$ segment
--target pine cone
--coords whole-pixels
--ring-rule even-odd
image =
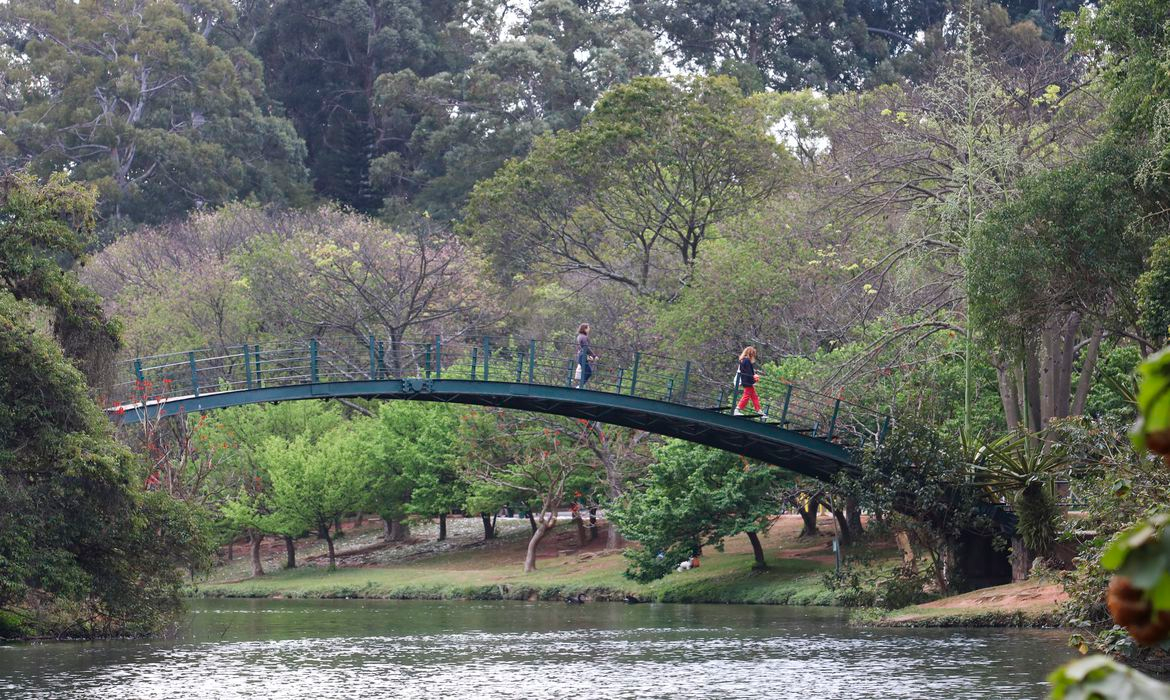
[[[1155,616],[1150,602],[1142,589],[1134,587],[1126,577],[1114,576],[1109,584],[1107,598],[1108,608],[1116,623],[1126,628],[1135,641],[1144,646],[1151,646],[1170,636],[1170,611],[1161,611]]]

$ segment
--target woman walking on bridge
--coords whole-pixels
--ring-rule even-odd
[[[589,341],[590,324],[583,323],[579,326],[577,339],[578,347],[578,370],[580,374],[578,388],[584,389],[586,383],[593,373],[590,362],[597,359],[597,356],[592,352]]]
[[[747,346],[739,357],[739,367],[737,375],[738,380],[743,388],[743,394],[732,415],[740,415],[750,399],[754,408],[758,414],[761,410],[761,404],[755,388],[756,383],[760,377],[753,366],[757,356],[756,349],[752,346]]]

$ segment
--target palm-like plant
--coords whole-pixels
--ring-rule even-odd
[[[1017,528],[1018,535],[1028,549],[1039,554],[1046,554],[1055,542],[1059,513],[1052,491],[1048,486],[1055,476],[1067,473],[1074,460],[1066,449],[1043,434],[1017,432],[1003,435],[988,441],[975,441],[964,435],[962,443],[972,469],[972,479],[978,483],[994,498],[1011,503],[1018,517]]]

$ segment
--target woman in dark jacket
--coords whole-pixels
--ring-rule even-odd
[[[577,388],[583,388],[593,372],[590,362],[596,360],[597,356],[592,352],[589,341],[589,337],[590,327],[588,323],[583,323],[579,326],[577,339],[578,349],[577,361],[579,366],[580,376]]]
[[[759,379],[760,375],[756,373],[754,366],[757,356],[756,350],[753,346],[749,346],[744,349],[739,358],[738,378],[743,390],[743,395],[734,411],[734,415],[740,415],[750,399],[757,414],[761,410],[761,404],[754,385]]]

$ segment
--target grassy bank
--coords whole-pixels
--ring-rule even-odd
[[[770,565],[766,571],[753,571],[750,546],[745,536],[728,542],[724,552],[708,549],[698,569],[675,573],[645,586],[622,576],[627,561],[617,552],[604,552],[601,538],[578,547],[575,533],[566,527],[540,549],[536,573],[523,574],[522,565],[527,536],[526,525],[507,527],[499,539],[486,543],[476,541],[470,527],[461,545],[458,534],[447,551],[415,553],[418,546],[377,548],[373,533],[357,532],[349,534],[338,569],[329,571],[310,547],[301,547],[310,554],[310,565],[253,578],[237,578],[245,564],[237,560],[192,588],[192,595],[216,597],[487,599],[554,599],[580,594],[594,600],[620,600],[629,594],[650,601],[819,605],[833,604],[833,594],[823,584],[823,572],[833,568],[828,536],[798,539],[799,517],[786,515],[763,540]],[[345,555],[345,551],[361,551],[360,558]],[[270,560],[280,553],[272,549]]]

